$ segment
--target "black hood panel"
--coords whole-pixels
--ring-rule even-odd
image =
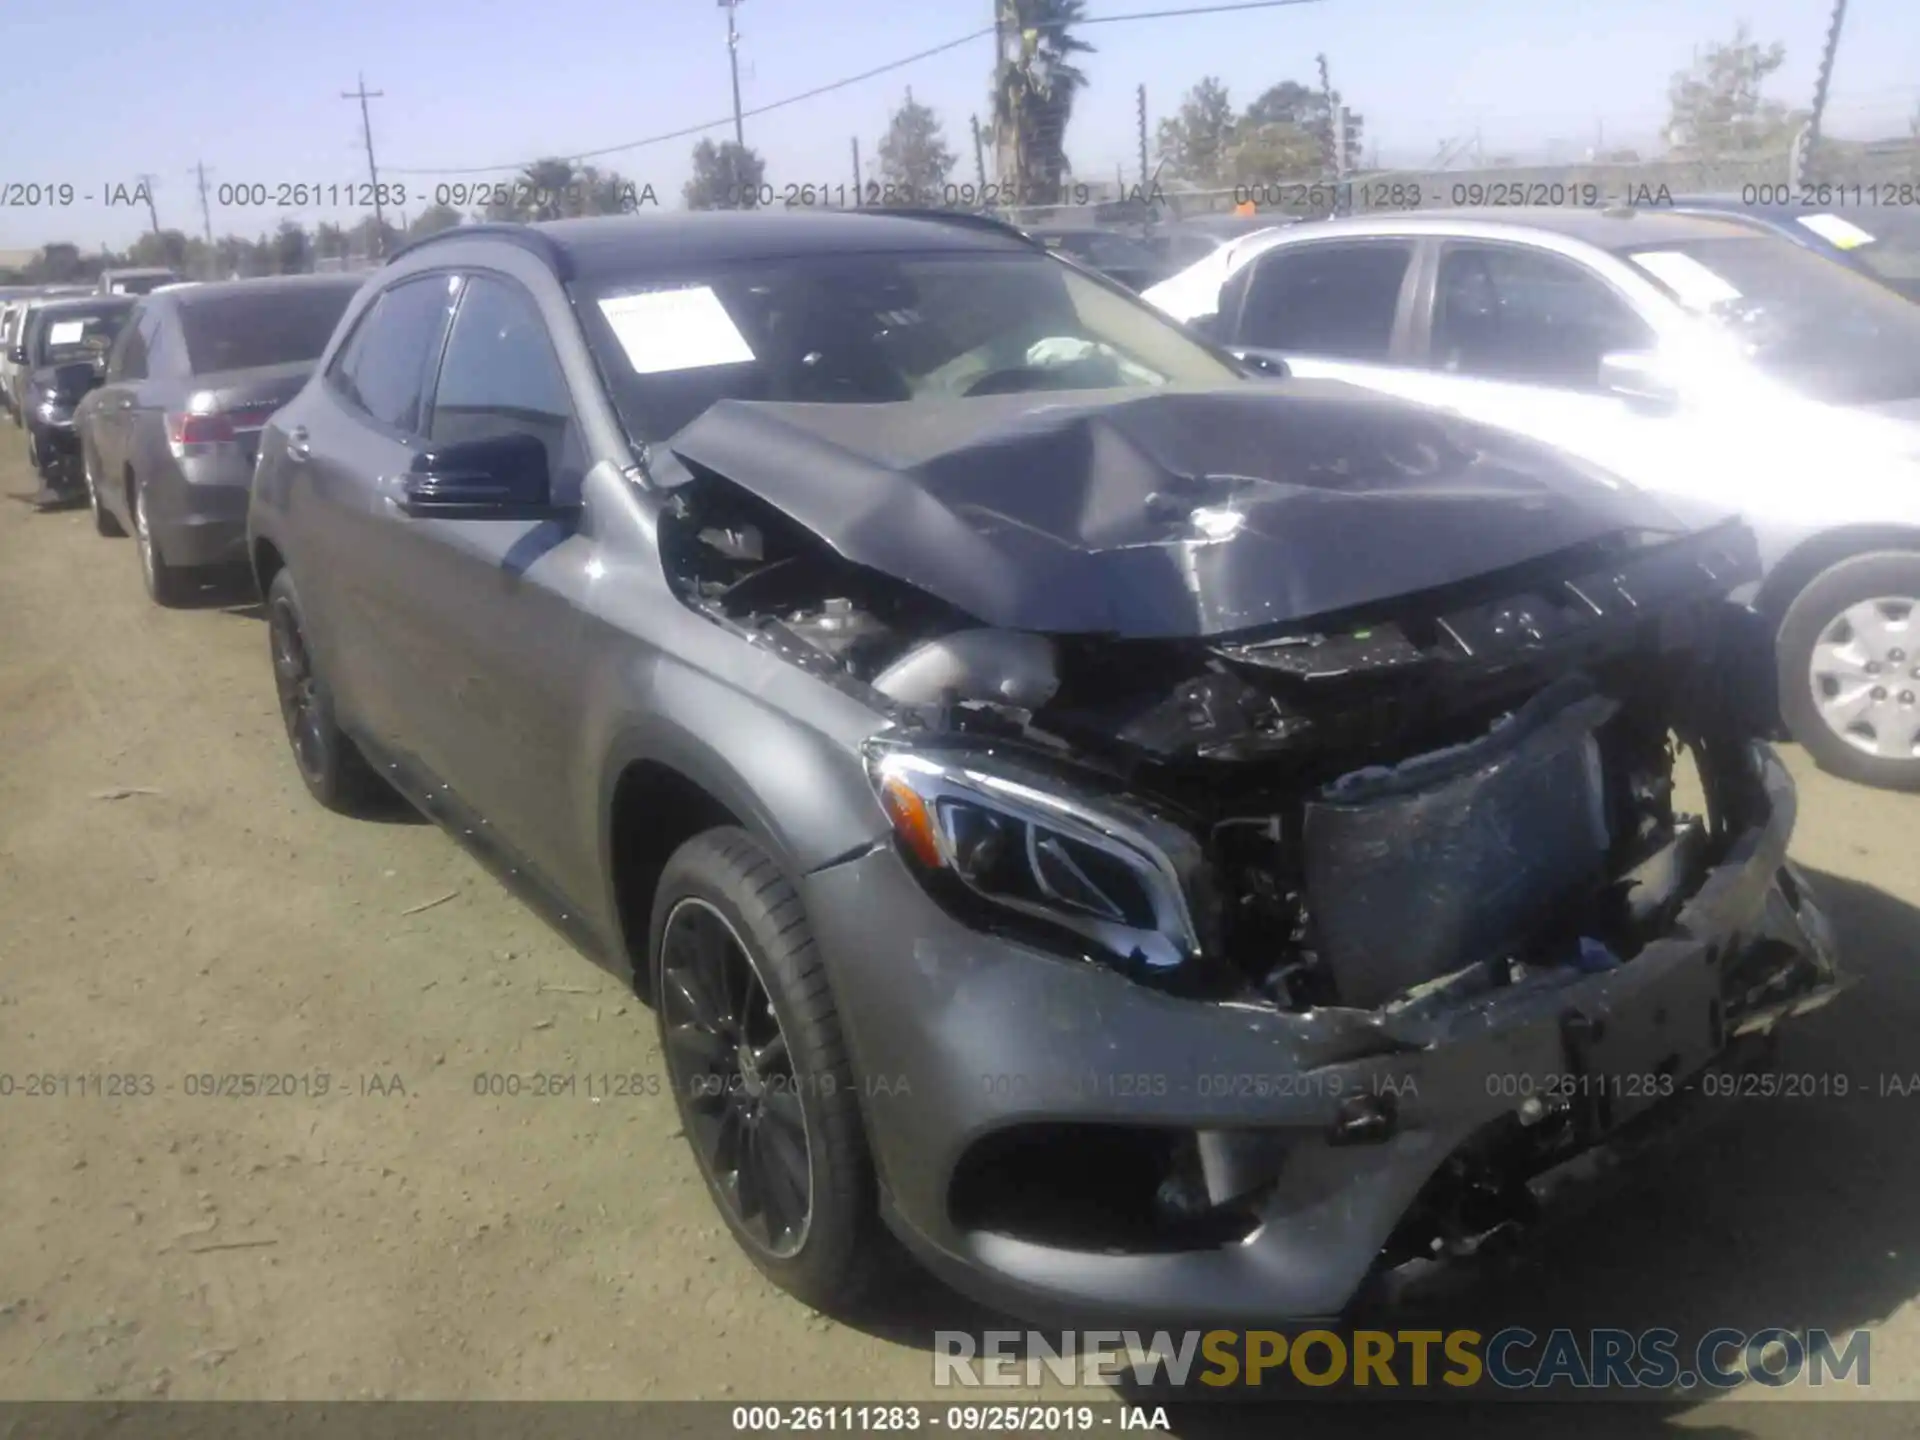
[[[899,577],[993,626],[1052,633],[1102,633],[1141,639],[1224,635],[1346,609],[1471,578],[1618,532],[1683,528],[1652,498],[1538,444],[1328,381],[1216,389],[1011,395],[933,403],[816,405],[720,401],[666,445],[689,468],[721,475],[809,528],[850,561]]]

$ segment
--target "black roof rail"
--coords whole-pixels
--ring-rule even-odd
[[[399,247],[383,264],[390,265],[399,259],[435,242],[471,238],[493,238],[517,245],[541,258],[561,281],[572,279],[572,268],[565,250],[548,235],[529,224],[514,222],[471,222],[448,227],[410,241]]]
[[[1034,236],[1010,222],[988,214],[926,207],[861,206],[847,213],[885,216],[933,221],[1001,234],[1031,247],[1045,248]]]

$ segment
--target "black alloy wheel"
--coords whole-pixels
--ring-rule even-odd
[[[691,896],[680,899],[668,914],[661,935],[661,1020],[677,1094],[686,1097],[687,1134],[703,1170],[741,1232],[770,1258],[785,1259],[797,1254],[806,1241],[813,1207],[813,1179],[806,1119],[787,1039],[767,989],[746,946],[725,916],[707,900]]]
[[[392,791],[335,719],[331,693],[307,639],[299,598],[290,572],[284,568],[272,577],[266,596],[267,628],[276,690],[286,732],[301,778],[311,795],[325,807],[350,816],[374,811],[392,798]]]
[[[825,965],[798,891],[766,846],[742,829],[726,824],[692,837],[672,853],[653,888],[644,975],[676,1108],[704,1182],[730,1231],[757,1268],[796,1297],[822,1311],[846,1313],[874,1282],[895,1270],[899,1256],[878,1215],[878,1189],[854,1072]]]
[[[289,596],[277,597],[269,608],[269,634],[274,675],[283,722],[300,771],[310,787],[318,783],[325,770],[325,746],[317,678],[300,629],[298,616]]]

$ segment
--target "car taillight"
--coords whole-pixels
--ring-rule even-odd
[[[235,438],[233,425],[229,416],[221,413],[198,413],[185,412],[167,414],[166,422],[169,445],[177,456],[188,446],[230,442]]]

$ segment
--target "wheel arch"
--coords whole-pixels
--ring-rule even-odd
[[[1804,540],[1784,554],[1765,577],[1753,605],[1765,617],[1776,634],[1792,603],[1813,580],[1835,565],[1859,555],[1883,551],[1920,551],[1920,527],[1896,524],[1847,526],[1821,532]]]
[[[722,825],[738,825],[765,847],[797,887],[806,873],[866,848],[886,825],[855,757],[835,750],[823,737],[758,709],[747,709],[731,724],[713,717],[696,732],[655,713],[623,731],[609,751],[601,785],[600,849],[607,886],[606,911],[617,925],[619,949],[643,987],[651,910],[661,872],[674,850],[701,832]],[[725,748],[708,737],[726,737]]]

